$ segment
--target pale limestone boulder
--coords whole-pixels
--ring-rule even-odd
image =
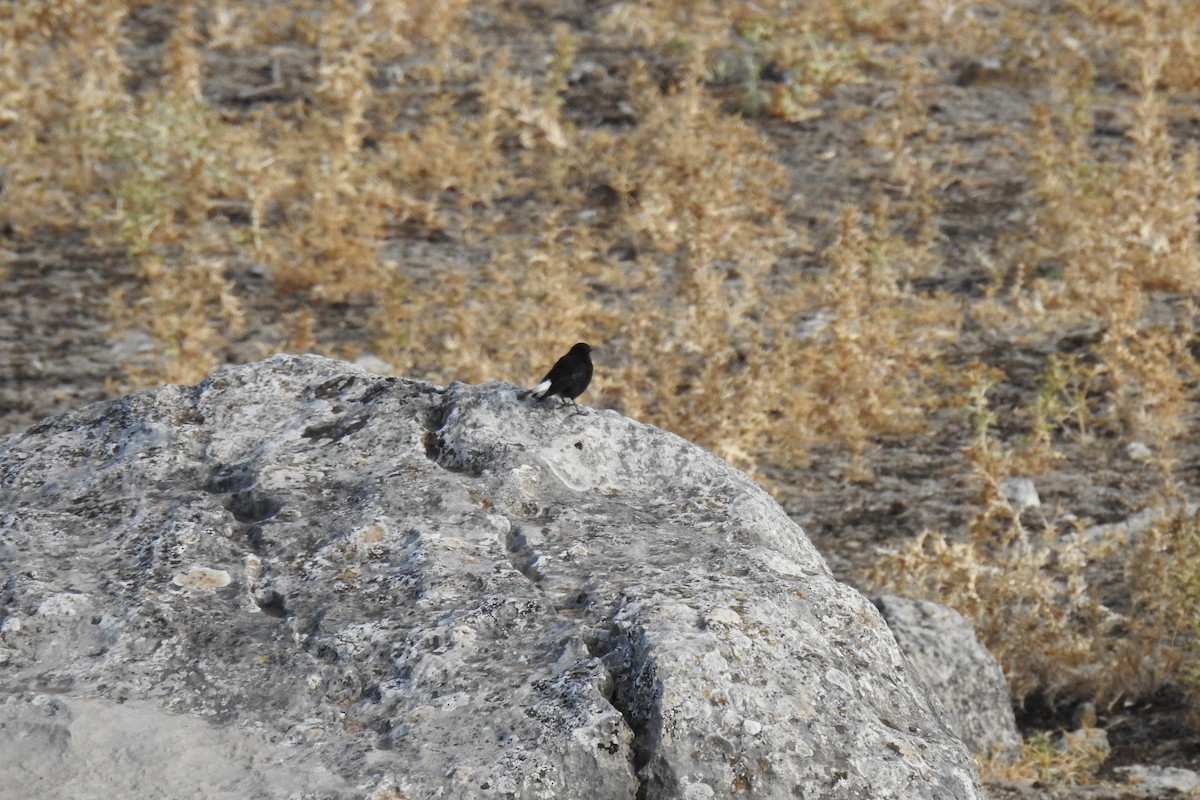
[[[979,640],[971,623],[955,610],[930,601],[909,599],[891,595],[879,595],[874,601],[914,670],[941,704],[950,727],[974,753],[1008,762],[1020,756],[1022,738],[1017,727],[1008,685],[1000,665]]]
[[[913,674],[875,607],[833,577],[800,528],[745,475],[685,440],[609,411],[573,410],[517,400],[517,386],[439,386],[383,377],[320,357],[283,357],[223,370],[193,388],[165,387],[44,421],[0,446],[0,671],[5,691],[0,726],[0,793],[35,785],[37,797],[178,797],[571,798],[980,798],[973,761]]]

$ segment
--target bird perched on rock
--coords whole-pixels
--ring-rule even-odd
[[[590,356],[592,348],[588,344],[580,342],[574,345],[569,352],[558,360],[539,384],[526,392],[522,393],[521,397],[532,395],[539,400],[556,395],[560,396],[564,401],[576,406],[575,399],[583,393],[589,385],[593,372],[593,367]]]

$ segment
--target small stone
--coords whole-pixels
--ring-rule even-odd
[[[37,609],[37,615],[50,617],[61,616],[73,617],[78,616],[85,610],[91,609],[92,605],[87,595],[76,593],[56,593],[42,600]]]
[[[360,356],[356,359],[355,364],[363,369],[376,374],[385,375],[391,374],[393,370],[391,364],[379,357],[373,354],[368,353]]]
[[[1111,751],[1111,747],[1105,730],[1100,728],[1079,728],[1081,729],[1063,733],[1057,743],[1057,747],[1061,752],[1088,754],[1101,762],[1106,759]]]
[[[1127,782],[1137,785],[1144,797],[1156,797],[1174,793],[1187,797],[1193,797],[1200,792],[1200,774],[1190,769],[1149,765],[1135,765],[1115,768],[1114,772],[1124,776]]]
[[[1082,702],[1075,707],[1072,716],[1072,730],[1091,728],[1096,728],[1098,721],[1098,716],[1095,704],[1091,702]]]
[[[1153,454],[1151,449],[1143,443],[1134,441],[1129,443],[1126,447],[1126,454],[1131,460],[1139,462],[1145,462],[1151,460]]]
[[[196,591],[211,591],[228,586],[231,582],[231,576],[227,571],[208,568],[196,565],[186,571],[175,574],[172,579],[172,583],[178,586]]]
[[[1020,477],[1011,477],[1001,480],[1000,485],[1001,490],[1018,515],[1027,509],[1041,507],[1040,498],[1032,479]]]

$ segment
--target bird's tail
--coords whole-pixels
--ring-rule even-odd
[[[551,380],[543,380],[541,383],[519,394],[518,398],[523,399],[530,396],[534,396],[538,400],[544,399],[551,384]]]

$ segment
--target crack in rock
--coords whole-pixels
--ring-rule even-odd
[[[585,639],[588,652],[602,662],[611,682],[605,697],[625,720],[632,734],[632,764],[637,785],[636,798],[642,800],[676,797],[677,784],[657,755],[662,720],[660,710],[663,685],[658,681],[654,659],[644,636],[612,620],[608,625],[595,626]]]
[[[526,535],[528,530],[528,526],[513,526],[504,535],[503,545],[510,561],[515,569],[537,587],[543,582],[544,576],[536,566],[541,559],[541,555]]]
[[[447,433],[453,429],[454,417],[459,410],[456,396],[448,389],[442,396],[442,402],[427,413],[423,421],[422,445],[426,457],[440,467],[449,471],[479,477],[483,471],[482,465],[476,456],[469,451],[452,445],[448,442]]]

